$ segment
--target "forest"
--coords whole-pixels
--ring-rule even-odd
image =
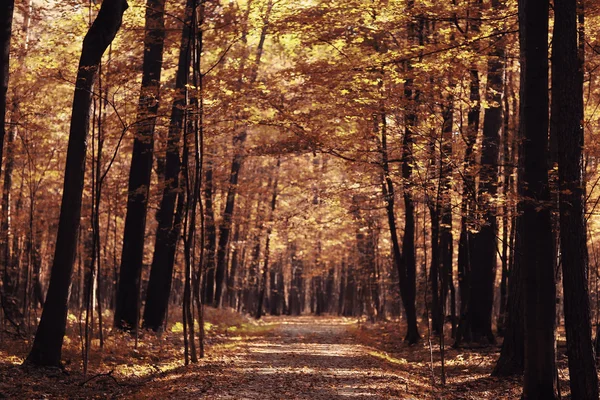
[[[592,0],[66,0],[0,0],[0,398],[379,399],[598,399],[600,354],[600,78],[600,2]]]

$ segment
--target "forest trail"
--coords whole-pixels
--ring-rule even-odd
[[[246,340],[230,350],[232,355],[215,360],[202,361],[199,365],[190,367],[185,374],[170,374],[155,380],[135,395],[134,398],[156,398],[159,391],[164,398],[191,399],[201,398],[220,399],[419,399],[425,398],[427,387],[419,387],[419,380],[410,378],[408,370],[381,357],[370,347],[356,342],[349,330],[357,324],[342,318],[320,318],[306,317],[266,318],[267,323],[275,325],[263,335]]]

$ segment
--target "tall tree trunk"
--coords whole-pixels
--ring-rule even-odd
[[[551,251],[553,244],[548,175],[548,127],[549,123],[548,112],[549,103],[548,88],[548,25],[549,3],[544,0],[519,0],[519,15],[521,62],[521,98],[520,126],[522,141],[521,155],[519,160],[520,196],[519,208],[522,213],[523,232],[522,247],[525,284],[525,314],[525,361],[523,398],[527,400],[557,398],[557,375],[555,355],[555,276],[553,268],[553,255]]]
[[[405,126],[402,147],[402,165],[403,193],[405,221],[402,245],[402,261],[405,274],[404,280],[401,284],[409,308],[414,309],[415,323],[409,323],[409,331],[406,336],[409,343],[415,343],[419,338],[416,321],[416,272],[415,227],[415,209],[412,188],[413,140],[413,132],[416,127],[417,121],[416,109],[419,101],[419,91],[413,90],[413,78],[407,78],[404,88],[405,101],[409,102],[408,111],[405,116]],[[408,39],[413,42],[416,37],[419,45],[423,45],[422,25],[418,31],[416,24],[411,22],[408,27]],[[415,2],[411,0],[408,7],[412,8]],[[410,62],[406,69],[411,70]]]
[[[558,144],[559,198],[560,218],[560,245],[564,292],[564,310],[571,393],[572,399],[598,399],[598,382],[591,333],[591,316],[588,286],[588,260],[585,209],[585,189],[583,157],[584,135],[582,122],[584,118],[583,89],[583,54],[578,54],[577,0],[556,2],[552,55],[552,102],[557,104],[551,109],[558,114],[553,116],[552,122],[556,124]]]
[[[466,146],[463,164],[463,187],[461,207],[461,229],[459,238],[458,259],[458,282],[461,299],[460,303],[459,324],[455,342],[455,346],[459,346],[462,340],[471,341],[476,334],[473,330],[473,307],[478,299],[472,295],[472,282],[477,282],[473,277],[473,268],[477,267],[473,261],[473,255],[474,249],[472,232],[476,218],[476,185],[474,168],[476,161],[474,147],[479,132],[480,120],[480,79],[476,62],[470,68],[470,106],[467,118],[467,131],[463,138]],[[475,0],[476,14],[468,26],[475,34],[480,33],[481,1]],[[478,45],[474,50],[479,50]]]
[[[525,352],[524,343],[524,302],[525,290],[523,256],[523,216],[517,216],[515,223],[515,243],[513,262],[510,266],[510,278],[508,283],[507,314],[506,328],[500,356],[492,373],[493,376],[506,376],[519,375],[523,373]]]
[[[492,317],[495,283],[497,245],[496,240],[497,230],[496,210],[494,199],[497,194],[498,180],[499,134],[502,127],[502,95],[504,87],[503,77],[504,73],[504,44],[495,40],[487,65],[487,81],[486,106],[484,112],[481,166],[479,177],[479,186],[477,196],[479,215],[481,215],[483,224],[473,238],[472,273],[470,323],[474,339],[478,340],[482,337],[487,338],[488,342],[494,343],[495,339],[492,330]],[[495,9],[499,8],[499,1],[495,0],[492,5]]]
[[[165,174],[163,194],[157,216],[158,224],[156,234],[155,246],[146,296],[146,303],[143,316],[143,326],[150,329],[158,330],[164,322],[167,310],[172,279],[175,256],[175,251],[181,228],[182,207],[178,204],[184,200],[180,191],[180,143],[186,99],[185,93],[188,80],[191,59],[190,52],[190,27],[192,16],[194,0],[187,0],[184,18],[175,86],[176,94],[173,101],[167,143],[167,150],[165,164]]]
[[[276,175],[272,187],[272,194],[270,204],[269,215],[267,224],[265,249],[263,270],[262,271],[262,276],[259,281],[260,286],[258,296],[258,302],[256,312],[256,319],[260,319],[263,311],[263,303],[265,295],[269,270],[270,246],[270,242],[272,231],[272,224],[273,222],[275,209],[277,204],[278,186],[278,173],[281,162],[278,157],[274,173]]]
[[[417,324],[415,300],[415,279],[411,280],[405,263],[402,256],[397,230],[395,212],[395,188],[391,177],[391,173],[388,160],[387,129],[386,115],[385,110],[382,110],[380,115],[381,121],[379,121],[381,140],[382,165],[384,178],[383,189],[386,211],[391,238],[394,264],[398,271],[400,291],[402,302],[405,310],[407,321],[407,331],[404,339],[410,344],[416,343],[420,338]]]
[[[41,366],[60,366],[61,350],[66,327],[67,303],[77,243],[77,233],[79,229],[85,165],[85,158],[94,83],[103,54],[114,38],[121,25],[122,15],[128,6],[126,0],[105,0],[94,22],[85,36],[76,81],[73,103],[62,200],[55,252],[47,297],[33,345],[25,363]]]
[[[502,239],[502,269],[500,287],[500,299],[499,314],[497,324],[498,335],[504,336],[506,325],[507,299],[508,291],[509,268],[512,268],[514,256],[514,237],[515,225],[514,210],[510,201],[514,186],[513,171],[512,165],[515,163],[514,136],[511,132],[514,124],[511,124],[511,112],[509,100],[509,96],[515,98],[510,89],[512,86],[512,72],[506,71],[507,78],[504,84],[504,97],[503,101],[504,105],[503,132],[503,200],[502,223],[503,228]]]
[[[154,133],[160,96],[160,83],[165,32],[164,27],[164,14],[165,0],[147,0],[144,45],[143,73],[138,108],[138,113],[129,178],[127,208],[123,238],[123,247],[115,315],[115,328],[128,330],[137,328],[139,311],[139,289],[143,262],[148,196],[152,169]]]
[[[13,91],[11,107],[10,125],[5,147],[5,162],[3,187],[1,204],[0,225],[0,261],[4,266],[3,289],[0,293],[0,301],[7,317],[14,322],[20,319],[16,305],[17,288],[16,283],[19,272],[17,263],[14,263],[11,251],[11,236],[16,237],[12,231],[11,221],[13,213],[11,206],[12,182],[15,161],[14,152],[14,144],[21,114],[20,107],[22,92],[17,86]],[[17,78],[22,77],[25,70],[24,58],[28,50],[29,42],[29,32],[33,2],[29,0],[23,20],[23,33],[25,37],[16,60],[18,67],[16,72]],[[2,150],[0,150],[0,165],[2,161]],[[7,1],[7,5],[13,1]],[[1,121],[4,127],[4,120]]]
[[[431,237],[431,248],[430,271],[429,277],[431,288],[431,317],[432,331],[437,335],[441,334],[442,326],[442,313],[440,301],[439,279],[440,261],[439,233],[440,229],[440,214],[438,197],[437,193],[433,196],[426,193],[427,203],[430,215]],[[435,144],[438,138],[431,138],[429,155],[430,159],[428,170],[429,179],[433,182],[437,173],[437,164],[438,162],[435,149]],[[432,187],[432,189],[438,193],[440,188]],[[440,184],[438,176],[438,187]]]
[[[452,154],[452,136],[454,107],[452,96],[449,96],[443,110],[442,115],[443,122],[442,129],[442,141],[440,147],[441,154],[439,195],[438,196],[440,217],[439,234],[439,248],[440,266],[439,271],[440,289],[439,302],[440,300],[441,328],[441,333],[443,333],[443,326],[445,318],[445,308],[449,293],[451,296],[450,307],[450,311],[452,318],[452,334],[455,335],[455,314],[453,290],[454,285],[453,280],[453,247],[452,224],[451,186],[452,164],[451,160]]]
[[[213,161],[210,159],[206,161],[204,188],[203,192],[205,200],[205,233],[206,237],[205,252],[205,269],[203,286],[204,290],[204,304],[211,304],[214,297],[215,271],[215,255],[217,235],[216,231],[215,218],[213,204]]]
[[[6,128],[6,114],[9,74],[10,45],[12,33],[12,25],[14,10],[14,0],[4,0],[0,6],[0,45],[1,49],[0,58],[0,166],[2,162],[2,158]]]

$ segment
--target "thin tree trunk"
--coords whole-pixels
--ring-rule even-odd
[[[276,174],[273,185],[268,221],[267,224],[265,251],[263,268],[258,297],[258,302],[256,312],[256,319],[260,319],[263,311],[263,303],[265,295],[269,270],[270,244],[274,214],[277,202],[278,188],[278,173],[281,163],[280,158],[278,158],[274,173]]]
[[[3,0],[0,6],[0,45],[1,49],[0,58],[0,166],[2,163],[2,159],[5,135],[7,99],[9,78],[9,69],[10,47],[12,32],[12,26],[14,10],[14,0]]]
[[[553,116],[552,122],[556,124],[558,144],[559,198],[560,216],[560,244],[564,291],[564,310],[571,393],[572,399],[599,399],[598,382],[591,333],[591,316],[588,286],[588,259],[585,208],[585,188],[583,158],[584,134],[582,123],[584,119],[583,88],[583,54],[578,53],[577,0],[555,2],[555,15],[552,56],[552,101],[556,105],[551,109],[558,114]]]
[[[380,124],[382,165],[384,176],[383,191],[389,228],[392,242],[393,259],[399,275],[399,280],[400,292],[407,319],[407,332],[404,339],[410,344],[416,343],[420,338],[417,323],[414,290],[416,289],[410,285],[416,284],[414,280],[410,280],[406,265],[402,257],[397,230],[395,212],[395,191],[394,184],[391,178],[388,159],[387,132],[386,114],[383,110],[380,115],[381,120]]]
[[[470,72],[470,92],[469,99],[471,104],[468,112],[466,133],[464,140],[466,148],[463,164],[463,187],[461,209],[461,229],[459,238],[458,259],[458,282],[461,300],[460,304],[459,323],[454,347],[459,346],[463,339],[469,342],[478,334],[474,329],[473,322],[473,308],[478,300],[472,293],[473,283],[478,284],[473,276],[473,268],[477,267],[473,261],[473,255],[474,249],[472,232],[476,218],[476,189],[474,168],[476,161],[474,147],[479,133],[481,104],[480,100],[480,82],[477,64],[472,64]],[[480,0],[475,0],[476,16],[473,21],[469,24],[470,30],[477,34],[479,33],[480,4]]]
[[[215,254],[217,237],[213,204],[213,163],[210,158],[206,163],[205,174],[205,182],[203,191],[205,200],[205,212],[206,224],[205,229],[206,239],[204,284],[203,282],[204,291],[203,295],[205,304],[211,304],[214,297],[215,273]]]
[[[524,329],[524,300],[525,290],[523,256],[523,216],[517,216],[515,223],[515,237],[513,253],[514,253],[513,261],[510,265],[510,278],[508,282],[507,313],[506,327],[502,346],[500,356],[492,373],[493,376],[508,376],[519,375],[523,373],[525,352],[524,343],[525,338]]]

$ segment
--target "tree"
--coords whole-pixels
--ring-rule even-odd
[[[498,165],[500,138],[500,131],[502,127],[502,99],[504,87],[504,42],[495,38],[487,64],[487,77],[486,104],[484,111],[481,163],[477,200],[482,222],[481,228],[473,238],[472,259],[471,296],[472,304],[470,316],[472,332],[476,340],[485,336],[490,343],[494,343],[495,339],[492,330],[492,314],[493,308],[497,245],[496,238],[498,230],[497,226],[495,201],[498,185]],[[494,0],[491,5],[494,10],[500,9],[500,1]]]
[[[160,204],[157,214],[157,227],[155,245],[146,298],[146,303],[143,316],[143,326],[150,329],[157,330],[162,326],[166,315],[171,287],[177,242],[181,231],[183,195],[180,179],[181,166],[180,155],[180,142],[184,119],[184,110],[186,106],[186,98],[185,93],[188,82],[191,59],[190,46],[190,37],[193,7],[193,0],[187,0],[186,5],[181,38],[178,65],[175,81],[175,96],[173,100],[167,142],[167,148],[165,166],[164,187]]]
[[[549,105],[548,86],[548,25],[549,3],[543,0],[519,0],[519,11],[521,78],[521,90],[520,131],[522,139],[522,145],[519,163],[520,194],[519,209],[522,214],[522,259],[524,270],[525,288],[524,303],[525,339],[525,361],[523,397],[528,400],[557,398],[557,376],[555,356],[555,280],[552,251],[553,243],[548,176],[548,130],[549,124],[548,109]]]
[[[127,208],[123,238],[123,247],[115,313],[114,318],[116,327],[120,329],[131,329],[137,327],[139,311],[139,291],[144,251],[146,219],[153,155],[154,131],[160,97],[160,82],[162,67],[164,40],[164,16],[165,0],[147,0],[142,81],[138,106],[138,121],[136,125],[129,178]]]
[[[583,157],[584,135],[582,122],[584,118],[583,89],[583,57],[578,48],[577,0],[556,1],[552,54],[552,93],[553,111],[558,114],[551,117],[558,137],[558,171],[560,222],[560,245],[564,292],[564,308],[571,393],[574,399],[598,399],[598,382],[591,333],[590,303],[588,289],[588,261],[585,204],[585,187]]]
[[[2,27],[0,30],[0,85],[0,163],[1,165],[4,141],[6,130],[6,119],[7,97],[9,78],[10,45],[12,32],[12,25],[14,9],[14,0],[5,0],[0,7],[0,24]]]
[[[84,39],[77,75],[73,100],[71,123],[64,178],[63,195],[55,251],[47,297],[31,351],[24,363],[39,366],[60,366],[62,344],[65,332],[68,307],[67,303],[71,281],[71,276],[76,253],[77,236],[79,229],[85,166],[85,158],[90,119],[90,111],[93,98],[93,87],[102,56],[116,35],[121,25],[123,14],[128,7],[127,0],[104,0],[95,20]]]

